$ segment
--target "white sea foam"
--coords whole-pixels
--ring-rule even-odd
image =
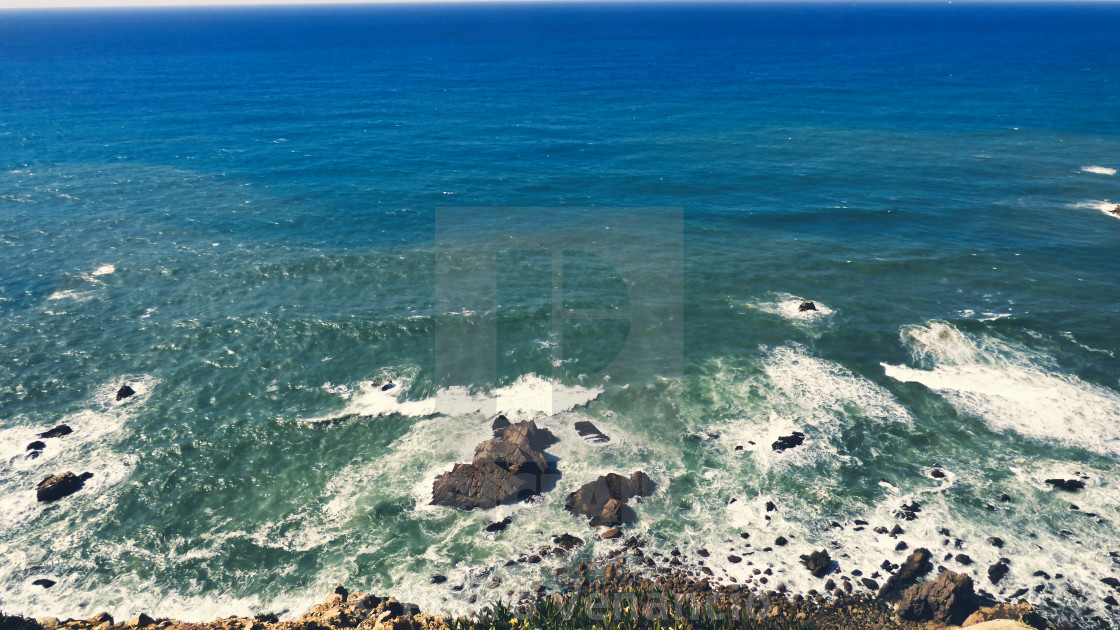
[[[1107,388],[1087,383],[1075,376],[1059,372],[1050,358],[1020,345],[985,335],[967,335],[946,322],[932,321],[924,325],[904,327],[901,340],[910,348],[921,368],[883,364],[887,375],[899,381],[918,382],[942,395],[961,412],[981,418],[993,429],[1014,431],[1026,436],[1065,444],[1108,455],[1120,455],[1120,394]]]
[[[47,301],[55,301],[69,299],[81,302],[87,301],[93,297],[92,292],[84,292],[77,290],[65,290],[55,292],[48,296]]]
[[[778,293],[773,295],[771,300],[758,302],[747,302],[740,305],[783,317],[789,320],[800,323],[816,323],[826,319],[833,314],[833,310],[819,302],[813,302],[817,310],[800,311],[800,305],[811,300],[785,293]]]
[[[1074,208],[1095,209],[1111,217],[1120,219],[1120,213],[1116,210],[1120,208],[1120,204],[1105,200],[1093,200],[1070,205]]]
[[[115,265],[111,264],[103,264],[96,268],[90,275],[96,277],[113,274],[116,270]]]
[[[360,383],[355,391],[343,386],[324,385],[326,389],[349,401],[343,412],[326,417],[315,418],[307,421],[314,422],[334,419],[347,415],[356,415],[378,417],[396,414],[411,417],[424,417],[436,415],[459,417],[475,414],[490,415],[503,413],[513,421],[560,413],[585,405],[596,399],[602,392],[602,388],[562,385],[536,375],[525,375],[510,385],[485,392],[473,392],[464,387],[451,387],[438,390],[434,396],[419,400],[409,400],[405,397],[411,380],[403,379],[394,383],[394,387],[383,391],[381,383],[371,382]]]
[[[1099,166],[1084,166],[1080,168],[1083,172],[1106,175],[1116,175],[1116,169],[1112,168],[1105,167]]]

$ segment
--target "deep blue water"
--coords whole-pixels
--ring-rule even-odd
[[[906,524],[908,545],[939,549],[947,526],[977,564],[941,561],[1001,597],[1043,584],[1026,598],[1084,616],[1117,614],[1102,602],[1120,544],[1120,329],[1120,223],[1108,211],[1120,202],[1120,4],[1016,5],[588,4],[0,12],[0,603],[5,611],[77,617],[103,609],[196,618],[308,607],[337,583],[398,594],[431,610],[463,610],[471,593],[493,598],[482,572],[494,566],[512,590],[551,580],[551,564],[501,566],[554,533],[593,534],[562,510],[566,494],[598,474],[646,469],[658,485],[631,527],[655,548],[736,552],[796,589],[820,588],[796,556],[826,546],[845,572],[903,558],[892,539],[849,527],[856,518],[890,526],[901,503],[920,499],[923,516]],[[533,503],[465,514],[427,506],[433,477],[472,455],[497,411],[546,425],[561,437],[558,489]],[[61,470],[95,472],[84,491],[49,507],[34,502],[34,484]],[[24,446],[60,421],[76,430],[27,460]],[[781,555],[743,547],[737,533],[792,539]],[[571,425],[590,418],[613,439],[605,446],[584,444]],[[1088,487],[1075,496],[1051,490],[1044,479],[1083,473]],[[794,429],[807,434],[805,446],[778,454],[768,445]],[[606,309],[607,319],[560,320],[554,308]],[[992,586],[984,571],[1001,556],[1013,558],[1011,574]],[[483,536],[481,526],[512,513],[516,524],[501,536]],[[718,576],[748,579],[750,566],[710,561]],[[140,394],[122,403],[112,395],[126,381]],[[370,386],[390,379],[400,385],[391,396]],[[612,549],[602,540],[581,551],[589,557]],[[1066,578],[1045,582],[1032,575],[1039,567]],[[59,582],[48,591],[30,583],[43,576]]]

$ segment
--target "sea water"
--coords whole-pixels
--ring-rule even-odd
[[[1027,600],[1078,616],[1103,615],[1120,548],[1120,220],[1110,212],[1120,200],[1120,7],[1106,4],[799,5],[787,4],[521,5],[0,12],[0,604],[5,612],[81,617],[105,610],[202,620],[221,615],[303,611],[336,584],[395,595],[435,612],[455,612],[551,581],[558,562],[502,566],[565,531],[588,540],[579,557],[591,558],[617,548],[563,510],[567,494],[602,473],[646,470],[657,486],[625,533],[643,536],[654,551],[709,549],[715,577],[744,579],[763,566],[793,590],[822,589],[796,558],[825,547],[843,568],[871,572],[908,554],[870,527],[903,525],[902,539],[1001,599],[1028,587]],[[428,505],[434,477],[472,456],[496,412],[552,429],[560,474],[555,490],[528,502],[468,513]],[[50,505],[35,501],[36,483],[65,470],[94,473],[81,492]],[[30,460],[26,445],[60,422],[74,429]],[[572,427],[590,419],[611,441],[590,445]],[[1084,479],[1086,489],[1071,495],[1044,483],[1049,477]],[[992,586],[985,568],[1007,556],[1011,573]],[[779,453],[771,443],[798,430],[805,444]],[[625,371],[612,368],[630,345],[641,351]],[[917,520],[898,520],[901,504],[921,503]],[[488,535],[484,526],[512,515],[507,531]],[[950,551],[973,557],[970,567],[942,558]],[[780,534],[789,546],[764,553]],[[116,401],[122,383],[138,393]]]

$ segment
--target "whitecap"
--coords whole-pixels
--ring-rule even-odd
[[[1088,383],[1073,375],[1059,372],[1051,358],[1021,345],[985,335],[968,335],[946,322],[932,321],[924,325],[905,327],[900,335],[922,367],[882,364],[887,375],[899,381],[920,383],[941,395],[962,413],[980,418],[996,431],[1010,430],[1029,437],[1061,443],[1105,455],[1120,455],[1120,392]]]
[[[111,264],[102,264],[89,274],[94,277],[113,274],[116,270],[115,265]]]
[[[69,299],[81,302],[90,300],[94,295],[90,292],[84,292],[76,290],[64,290],[50,294],[47,299],[49,301],[55,301]]]
[[[1105,200],[1094,200],[1070,205],[1074,208],[1094,209],[1099,211],[1110,217],[1120,219],[1120,204]]]
[[[738,303],[738,305],[758,310],[767,313],[780,316],[788,320],[800,323],[814,323],[825,319],[833,314],[833,310],[820,302],[810,300],[787,293],[778,293],[773,295],[774,299],[767,301]],[[806,302],[812,302],[816,310],[800,310],[800,305]]]
[[[1084,166],[1080,168],[1083,172],[1106,175],[1116,175],[1116,169],[1106,167],[1098,166]]]

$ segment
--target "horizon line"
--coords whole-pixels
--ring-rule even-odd
[[[45,0],[0,0],[0,11],[80,9],[86,10],[109,9],[176,9],[238,7],[338,7],[347,6],[497,4],[581,4],[585,5],[598,4],[778,4],[798,5],[829,4],[866,5],[927,5],[1030,4],[1035,5],[1118,4],[1120,0]]]

